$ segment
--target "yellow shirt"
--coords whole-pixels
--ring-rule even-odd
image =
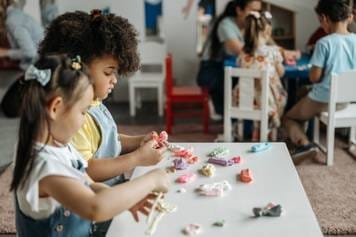
[[[101,135],[100,130],[92,116],[88,113],[86,113],[85,117],[85,121],[83,125],[80,129],[74,136],[72,139],[71,143],[82,155],[85,160],[87,160],[91,159],[99,147],[101,139]],[[101,102],[99,101],[95,101],[90,105],[93,106],[99,106]]]

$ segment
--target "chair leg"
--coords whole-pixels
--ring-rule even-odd
[[[130,112],[130,116],[135,116],[135,115],[136,110],[135,112],[136,107],[135,100],[135,88],[133,84],[129,82],[129,100]]]
[[[334,146],[335,130],[334,126],[333,126],[330,124],[328,124],[327,133],[327,165],[329,166],[333,165],[334,150]]]
[[[260,123],[260,140],[261,142],[265,142],[267,141],[268,131],[268,118],[266,119],[262,119]]]
[[[238,122],[237,128],[238,126],[238,134],[237,132],[238,141],[244,141],[244,120],[240,119],[239,119],[238,120],[237,124]]]
[[[163,91],[162,84],[160,84],[157,89],[158,91],[158,113],[161,118],[163,115]]]
[[[208,133],[209,131],[208,127],[209,125],[209,104],[208,99],[207,99],[203,101],[203,121],[204,129],[204,133]]]
[[[313,139],[314,143],[318,145],[319,147],[320,145],[320,135],[319,137],[320,129],[320,123],[318,118],[314,118],[314,124]]]
[[[173,133],[172,132],[172,106],[170,102],[168,101],[166,101],[166,132],[169,134]]]
[[[355,144],[356,144],[356,127],[353,126],[351,127],[350,128],[349,141],[350,145]]]
[[[231,119],[230,112],[227,110],[228,111],[224,111],[224,141],[227,142],[231,142],[232,140],[232,132]]]

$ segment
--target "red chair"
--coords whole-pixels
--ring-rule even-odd
[[[209,101],[208,89],[202,89],[197,86],[174,86],[173,79],[172,56],[171,54],[168,54],[165,61],[166,65],[166,101],[165,105],[166,117],[166,129],[167,133],[172,133],[172,129],[174,118],[179,117],[184,117],[182,118],[201,116],[203,123],[203,127],[204,133],[208,133],[209,112],[208,99]],[[202,110],[197,112],[193,107],[194,111],[174,111],[173,106],[176,105],[181,105],[185,107],[191,108],[195,104],[201,104]]]

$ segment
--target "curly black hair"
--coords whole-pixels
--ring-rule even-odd
[[[102,14],[96,10],[89,14],[82,11],[69,12],[59,16],[53,20],[46,30],[45,37],[39,46],[39,55],[45,55],[52,53],[67,54],[71,56],[80,55],[83,61],[88,64],[95,58],[101,57],[107,54],[113,55],[118,61],[119,65],[118,72],[121,75],[136,71],[139,67],[139,57],[137,51],[137,46],[138,42],[137,37],[137,32],[127,19],[111,14]]]
[[[327,16],[332,22],[336,22],[343,21],[347,20],[351,13],[351,9],[350,5],[349,0],[320,0],[315,8],[316,13],[320,16],[323,15]]]

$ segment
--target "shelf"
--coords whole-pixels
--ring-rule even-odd
[[[279,33],[275,35],[272,34],[272,38],[276,41],[278,45],[290,49],[294,49],[296,45],[295,46],[296,41],[295,28],[295,11],[287,9],[276,4],[264,1],[263,4],[263,9],[270,11],[272,15],[272,33],[275,31]]]
[[[292,35],[285,35],[281,36],[272,36],[274,40],[294,40],[295,37]]]

